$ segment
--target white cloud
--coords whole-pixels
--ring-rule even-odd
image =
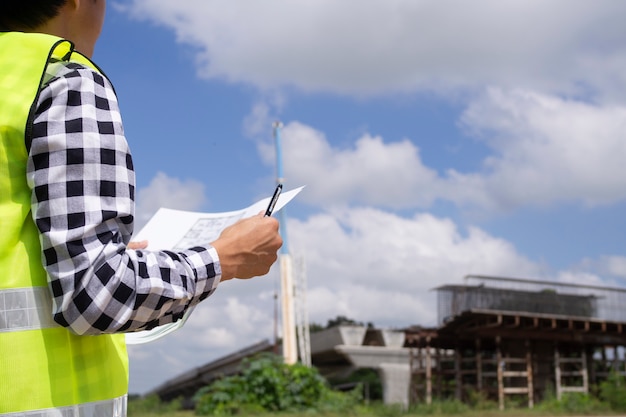
[[[358,95],[434,89],[446,91],[489,84],[560,92],[593,93],[624,98],[625,85],[624,64],[626,27],[623,22],[626,4],[610,0],[512,1],[483,0],[476,2],[445,0],[435,2],[420,0],[346,0],[342,1],[268,0],[263,2],[202,0],[180,2],[173,0],[133,0],[129,6],[116,6],[139,18],[147,19],[174,30],[180,42],[197,47],[200,72],[203,76],[253,84],[259,87],[294,86],[303,90],[354,94]]]
[[[166,174],[162,172],[158,172],[147,187],[138,189],[137,194],[136,219],[135,231],[138,231],[160,207],[164,207],[174,209],[194,211],[199,210],[206,200],[204,193],[204,186],[200,181],[194,180],[182,180],[170,177]]]
[[[626,132],[626,107],[596,105],[523,90],[504,91],[499,89],[490,89],[481,97],[474,100],[463,114],[462,121],[466,128],[472,131],[492,149],[493,154],[484,161],[484,168],[482,172],[462,174],[454,171],[449,172],[451,186],[455,189],[468,188],[473,192],[469,195],[453,195],[449,198],[462,203],[476,197],[481,203],[506,208],[516,208],[523,205],[546,205],[563,202],[581,201],[588,205],[608,204],[623,200],[626,196],[626,178],[623,174],[623,162],[626,158],[626,143],[623,136]]]
[[[626,279],[626,257],[622,256],[605,256],[602,261],[605,263],[606,272],[612,276],[617,277],[622,279]]]
[[[265,94],[264,98],[254,103],[250,112],[245,118],[243,122],[244,133],[249,137],[265,136],[268,130],[268,126],[272,126],[273,122],[278,119],[277,115],[280,113],[286,104],[286,96],[278,92]]]
[[[436,324],[436,296],[431,290],[440,285],[459,282],[467,273],[508,275],[513,271],[524,276],[542,276],[545,272],[542,268],[520,255],[510,243],[492,236],[477,228],[471,228],[464,235],[451,220],[438,218],[429,214],[418,214],[411,218],[404,218],[385,211],[364,208],[312,216],[305,221],[292,220],[289,224],[291,245],[295,253],[305,253],[306,259],[309,291],[307,296],[311,320],[320,323],[338,315],[345,315],[360,321],[370,321],[380,326],[404,326],[414,324]],[[372,307],[386,305],[384,309]]]
[[[584,258],[578,265],[574,265],[568,272],[575,278],[574,281],[580,283],[585,283],[586,274],[591,273],[595,276],[602,276],[601,284],[594,280],[588,283],[597,285],[606,285],[614,287],[623,287],[626,280],[626,257],[618,255],[604,255],[597,258]],[[567,275],[565,279],[570,278]]]
[[[271,109],[269,105],[265,102],[260,101],[254,104],[248,116],[244,120],[243,124],[244,128],[244,133],[248,136],[255,136],[261,133],[261,132],[266,133],[268,126],[271,126],[271,114],[270,116]]]
[[[419,148],[408,140],[390,143],[385,143],[381,137],[366,134],[356,140],[354,147],[347,149],[333,148],[324,134],[310,127],[297,122],[293,122],[284,127],[283,134],[284,170],[287,181],[295,186],[306,184],[307,188],[300,198],[308,202],[326,206],[335,204],[340,205],[350,202],[397,208],[423,206],[432,203],[438,182],[436,172],[424,166],[420,157]],[[274,146],[265,143],[259,145],[262,157],[268,165],[274,162]]]

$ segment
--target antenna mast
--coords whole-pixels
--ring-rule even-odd
[[[293,364],[297,362],[298,356],[297,352],[294,301],[293,269],[291,256],[289,254],[285,213],[285,206],[278,213],[280,225],[281,235],[283,242],[279,255],[280,267],[281,290],[283,353],[284,360],[286,364]],[[277,172],[277,176],[276,180],[277,184],[284,182],[282,159],[281,130],[283,126],[282,122],[276,121],[273,125],[273,130],[276,148]]]

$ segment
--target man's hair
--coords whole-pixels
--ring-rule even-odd
[[[60,8],[65,4],[67,0],[0,0],[0,31],[26,31],[37,27],[58,14]]]

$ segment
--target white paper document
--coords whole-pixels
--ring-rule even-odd
[[[160,208],[142,229],[133,237],[133,241],[148,241],[148,250],[167,250],[178,251],[197,246],[207,246],[218,238],[221,232],[227,227],[244,218],[253,216],[267,209],[271,196],[240,210],[220,213],[211,213],[193,212]],[[140,344],[150,342],[160,338],[183,326],[194,308],[189,308],[182,319],[176,322],[160,326],[148,331],[135,332],[126,334],[126,344]],[[276,213],[296,196],[305,187],[301,187],[281,193],[274,209]]]

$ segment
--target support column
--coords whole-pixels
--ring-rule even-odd
[[[405,364],[381,363],[378,368],[383,387],[383,402],[386,404],[400,404],[405,410],[408,409],[409,403],[409,398],[410,378],[411,372],[409,364]]]
[[[585,393],[589,393],[589,379],[588,364],[586,351],[585,346],[583,346],[582,351],[582,369],[583,389]]]
[[[504,398],[504,367],[505,365],[502,359],[501,348],[501,340],[498,335],[496,338],[496,351],[497,373],[498,392],[499,408],[500,410],[504,410],[505,405]]]
[[[455,396],[456,400],[461,401],[462,399],[462,353],[458,343],[455,347],[455,361],[454,365],[455,375]]]
[[[440,398],[442,397],[443,387],[443,372],[441,364],[441,351],[439,345],[436,349],[436,379],[437,377],[436,385],[437,383],[436,390],[436,395]]]
[[[593,347],[588,347],[585,352],[586,358],[587,356],[588,370],[588,376],[591,384],[597,384],[596,369],[594,365],[593,351]]]
[[[532,355],[532,351],[530,342],[527,338],[525,342],[526,348],[526,366],[527,378],[528,400],[528,405],[531,410],[534,406],[534,391],[533,376]]]
[[[477,390],[481,393],[483,388],[482,367],[482,359],[481,342],[480,338],[475,338],[476,360],[476,376]]]
[[[426,347],[426,363],[425,367],[426,373],[425,380],[426,378],[426,403],[431,406],[432,402],[432,349],[430,345],[430,337],[428,337]]]
[[[554,355],[555,377],[555,386],[557,398],[560,401],[562,397],[561,374],[560,356],[559,352],[558,345],[555,345]]]

